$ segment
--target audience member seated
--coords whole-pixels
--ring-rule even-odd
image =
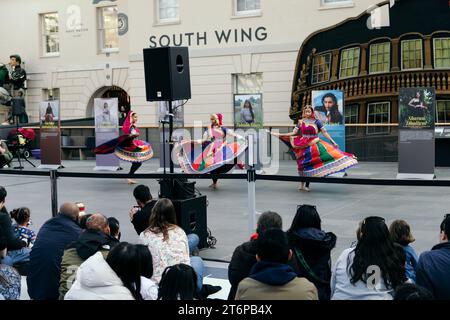
[[[94,254],[99,251],[106,257],[110,250],[112,248],[120,242],[118,240],[110,235],[110,229],[107,218],[103,215],[98,213],[90,216],[86,222],[86,228],[76,241],[70,244],[64,251],[61,264],[61,273],[59,287],[59,299],[63,300],[65,295],[70,288],[74,280],[74,276],[79,266],[86,260]]]
[[[152,209],[156,203],[156,200],[153,200],[150,191],[149,187],[144,185],[139,185],[134,188],[133,195],[139,208],[134,207],[130,209],[130,220],[139,236],[143,231],[147,229],[149,225],[149,221]]]
[[[25,242],[27,247],[30,248],[33,246],[36,239],[36,235],[34,231],[29,228],[30,223],[31,225],[30,213],[30,209],[25,207],[20,207],[22,208],[15,209],[11,212],[11,216],[17,223],[13,225],[13,229],[16,237]]]
[[[259,235],[257,240],[257,252],[256,256],[257,262],[252,268],[250,275],[239,283],[235,299],[238,300],[318,300],[318,294],[317,290],[313,284],[305,278],[298,277],[294,270],[287,264],[292,256],[292,252],[289,247],[287,236],[282,230],[276,229],[270,229]]]
[[[77,272],[75,281],[70,289],[64,297],[65,300],[143,300],[140,293],[141,287],[141,283],[140,260],[138,251],[135,245],[123,242],[115,246],[109,253],[105,260],[101,252],[97,252],[80,265]]]
[[[447,214],[442,222],[440,226],[440,244],[435,245],[432,249],[421,254],[418,263],[416,276],[417,284],[426,288],[432,293],[435,299],[444,300],[450,300],[450,244],[449,240],[450,232],[450,214]]]
[[[0,169],[5,167],[9,167],[10,164],[14,156],[13,155],[9,150],[4,140],[0,140]]]
[[[136,245],[138,252],[141,265],[141,290],[140,292],[143,300],[157,300],[158,296],[158,286],[151,279],[153,275],[153,260],[149,248],[145,245],[140,244]]]
[[[108,220],[108,222],[110,230],[110,235],[120,241],[121,236],[120,225],[119,221],[115,218],[113,217],[109,217]]]
[[[434,300],[433,296],[430,291],[423,287],[417,285],[413,283],[405,283],[405,284],[398,286],[394,294],[394,300],[412,300],[410,301],[419,300]]]
[[[393,298],[391,294],[396,287],[404,283],[406,279],[404,269],[403,263],[397,253],[397,250],[390,236],[389,231],[384,219],[380,217],[368,217],[363,220],[358,229],[358,241],[355,248],[351,248],[344,250],[338,259],[334,268],[331,280],[331,300],[390,300]]]
[[[287,232],[290,245],[293,252],[292,264],[291,264],[299,277],[304,277],[314,284],[318,290],[319,300],[330,300],[331,260],[331,250],[336,246],[336,235],[330,232],[326,232],[321,229],[321,220],[315,206],[305,204],[297,207],[297,211],[290,228]]]
[[[75,203],[64,203],[61,207],[58,215],[45,222],[38,233],[36,241],[31,251],[29,269],[27,278],[28,292],[31,299],[40,300],[57,300],[59,296],[59,290],[61,267],[61,263],[65,248],[71,243],[78,239],[82,231],[78,224],[79,210]]]
[[[7,248],[7,242],[5,237],[4,237],[2,229],[0,227],[0,296],[5,300],[20,300],[21,278],[17,271],[12,267],[8,265],[2,263],[2,258],[6,256]]]
[[[409,245],[416,240],[411,233],[409,224],[403,220],[396,220],[391,223],[389,229],[392,240],[402,246],[405,252],[406,258],[406,263],[405,267],[406,271],[406,277],[415,283],[416,280],[416,271],[418,260],[415,250]]]
[[[258,235],[269,229],[282,229],[282,218],[278,213],[271,211],[266,211],[261,214],[258,220],[256,232],[251,237],[250,241],[244,243],[238,246],[234,251],[228,267],[228,278],[231,285],[228,300],[234,300],[239,283],[245,278],[249,276],[252,267],[257,262],[256,257],[257,248],[256,241],[258,239]]]
[[[86,213],[81,216],[79,216],[79,225],[81,229],[85,230],[86,228],[86,223],[90,216],[92,216],[92,214],[86,214]]]
[[[26,243],[15,236],[12,225],[10,215],[6,209],[5,204],[7,193],[4,187],[0,186],[0,227],[6,239],[7,244],[7,248],[8,254],[0,261],[4,264],[7,264],[11,266],[29,261],[30,249],[26,248]]]
[[[195,294],[197,291],[197,277],[196,273],[192,267],[188,265],[184,264],[177,264],[172,266],[168,266],[164,271],[162,275],[161,280],[159,284],[158,296],[158,300],[194,300]]]

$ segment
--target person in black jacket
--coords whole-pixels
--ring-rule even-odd
[[[134,188],[133,194],[138,206],[131,208],[130,213],[130,220],[134,227],[138,235],[146,229],[148,228],[150,215],[153,208],[157,201],[152,199],[149,187],[144,185],[139,185]]]
[[[257,250],[256,241],[258,239],[258,235],[269,229],[282,229],[282,219],[280,215],[275,212],[267,211],[262,213],[258,220],[256,233],[252,235],[250,241],[243,243],[234,250],[228,269],[228,278],[231,285],[228,300],[234,300],[239,283],[245,278],[249,276],[251,269],[256,262],[256,254]]]
[[[321,220],[315,206],[305,204],[297,207],[297,211],[290,228],[287,232],[293,255],[292,261],[294,269],[297,273],[299,277],[305,277],[317,287],[319,295],[319,300],[330,300],[331,288],[330,289],[331,271],[331,250],[336,246],[336,235],[330,232],[324,232],[321,228]]]
[[[435,245],[432,249],[421,254],[418,262],[416,276],[416,281],[417,285],[423,286],[431,292],[436,300],[450,300],[450,218],[450,214],[447,214],[441,224],[440,229],[440,244]]]
[[[7,193],[6,189],[0,185],[0,231],[4,236],[6,238],[8,255],[2,260],[3,263],[11,266],[17,263],[27,262],[29,259],[29,249],[25,248],[27,244],[19,239],[14,235],[10,216],[8,212],[5,207],[5,204]]]
[[[60,279],[62,257],[65,249],[69,244],[78,239],[82,231],[78,224],[79,210],[78,206],[74,203],[64,203],[61,207],[58,215],[44,223],[39,232],[35,243],[32,249],[30,256],[29,272],[27,277],[28,293],[31,299],[40,300],[57,300],[59,296],[58,292]]]

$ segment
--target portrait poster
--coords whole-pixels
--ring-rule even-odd
[[[344,93],[340,90],[316,90],[312,92],[312,106],[314,110],[314,115],[323,125],[332,138],[338,145],[340,150],[345,151],[345,119],[343,115],[344,113]],[[322,134],[321,136],[325,141],[329,142]]]
[[[234,120],[235,128],[262,128],[263,126],[262,98],[262,94],[234,94]]]
[[[118,107],[118,98],[103,99],[99,98],[94,98],[94,105],[95,129],[96,146],[100,145],[116,138],[119,136],[118,119],[119,112]],[[96,155],[96,166],[94,170],[101,170],[114,171],[118,169],[120,162],[118,158],[113,154],[102,154]]]
[[[170,164],[170,146],[167,142],[169,138],[169,124],[170,120],[169,103],[166,101],[160,101],[156,104],[158,105],[159,119],[159,124],[160,142],[159,146],[160,162],[160,168],[169,168]],[[174,129],[172,139],[175,143],[179,142],[184,138],[183,130],[177,130],[184,127],[184,109],[183,100],[177,100],[172,102],[173,127]],[[174,164],[175,169],[176,168],[180,167],[176,164]]]
[[[60,105],[59,100],[42,101],[39,106],[40,132],[41,165],[41,166],[52,165],[60,166],[61,162],[61,147],[60,118]]]
[[[411,88],[399,88],[399,128],[406,129],[433,129],[435,121],[434,117],[435,115],[435,90],[431,87],[415,87]]]

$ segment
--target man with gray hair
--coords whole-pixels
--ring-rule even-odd
[[[60,278],[62,256],[66,247],[80,236],[82,230],[78,224],[79,211],[78,206],[74,203],[64,203],[60,208],[58,215],[48,220],[41,228],[38,233],[36,241],[32,249],[30,256],[29,272],[27,277],[28,293],[31,299],[38,300],[57,300],[59,295],[58,291]]]
[[[103,214],[97,213],[89,217],[86,222],[86,230],[81,234],[79,238],[67,247],[62,258],[61,267],[61,274],[59,286],[59,299],[63,300],[65,295],[75,280],[75,276],[79,266],[87,259],[99,251],[106,257],[112,247],[113,247],[120,242],[118,240],[110,235],[110,230],[108,220]]]

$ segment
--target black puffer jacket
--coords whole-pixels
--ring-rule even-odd
[[[290,264],[300,277],[305,277],[317,287],[319,295],[319,300],[330,300],[331,258],[331,250],[336,246],[336,235],[330,232],[325,232],[321,230],[313,228],[304,228],[296,231],[287,233],[293,254]],[[304,258],[303,260],[307,266],[303,263],[300,254]]]

